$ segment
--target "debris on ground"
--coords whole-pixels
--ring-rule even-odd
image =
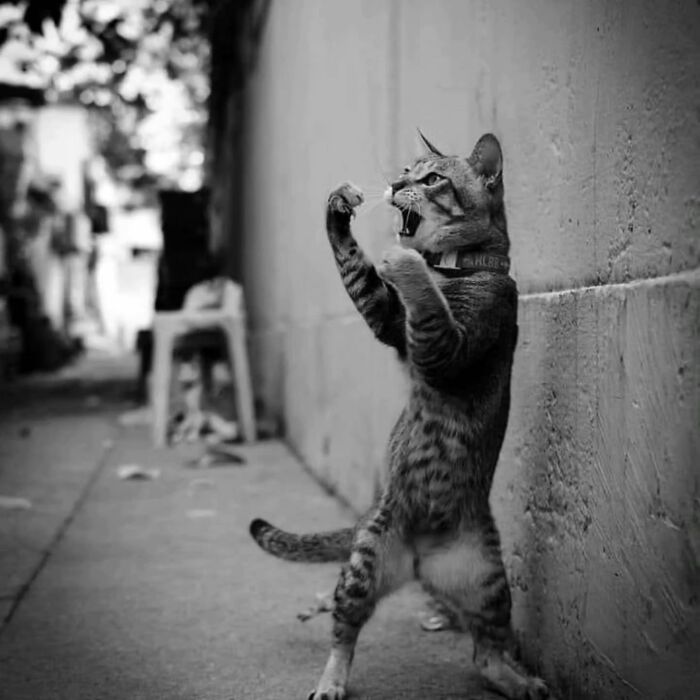
[[[238,440],[241,436],[237,422],[225,419],[212,411],[190,410],[185,413],[178,414],[173,421],[172,434],[172,442],[176,444],[183,442],[196,442],[203,438],[209,444]]]
[[[201,519],[215,517],[217,516],[217,511],[212,509],[191,509],[186,512],[186,516],[191,519]]]
[[[204,469],[218,467],[241,465],[246,463],[245,458],[228,445],[224,443],[216,443],[207,446],[206,451],[200,456],[190,460],[186,464],[189,468],[198,469]]]
[[[222,461],[239,464],[245,464],[246,460],[242,455],[229,445],[225,443],[219,443],[215,444],[212,444],[207,447],[207,453],[216,458]]]
[[[155,468],[145,468],[135,464],[126,464],[118,467],[117,470],[117,476],[122,480],[152,480],[157,479],[160,475],[160,470]]]
[[[216,484],[213,480],[205,478],[195,478],[190,482],[189,487],[190,490],[193,491],[197,489],[211,489],[215,488]]]
[[[150,424],[152,420],[152,412],[149,406],[142,407],[126,411],[120,415],[118,420],[121,425],[125,427],[141,426]]]
[[[0,495],[0,508],[10,510],[27,510],[32,508],[32,503],[28,499],[20,497]]]
[[[317,593],[315,597],[315,603],[307,609],[297,614],[297,619],[300,621],[305,622],[320,614],[327,612],[332,612],[334,608],[333,595],[333,591],[328,591],[324,593]]]
[[[206,413],[208,420],[207,428],[209,432],[206,436],[207,442],[228,442],[240,439],[240,431],[237,422],[225,419],[212,411]]]
[[[261,416],[257,418],[256,423],[257,436],[259,440],[270,439],[278,437],[281,435],[281,428],[279,420],[272,416]]]

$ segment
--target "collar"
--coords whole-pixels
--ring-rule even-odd
[[[449,252],[439,253],[424,252],[423,256],[430,267],[449,277],[459,277],[468,276],[476,272],[484,271],[508,274],[511,261],[507,255],[492,253],[477,252],[461,249],[457,249]]]

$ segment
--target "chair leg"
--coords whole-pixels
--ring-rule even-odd
[[[152,418],[153,442],[156,447],[163,447],[166,443],[169,412],[169,399],[172,371],[172,356],[174,336],[169,330],[156,325],[154,329],[154,352],[152,396]]]
[[[206,357],[205,353],[199,353],[199,360],[201,372],[202,390],[203,395],[211,399],[213,388],[213,371],[214,361],[210,358]]]
[[[252,390],[247,350],[244,318],[235,318],[226,320],[225,327],[230,362],[232,367],[235,384],[235,392],[237,413],[243,439],[247,442],[253,442],[256,438],[256,430]]]

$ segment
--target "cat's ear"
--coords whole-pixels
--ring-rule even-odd
[[[417,131],[420,138],[422,142],[427,149],[430,153],[439,157],[444,157],[444,154],[439,151],[424,135],[418,127]]]
[[[471,155],[469,156],[468,161],[480,177],[482,177],[487,188],[491,190],[495,189],[502,179],[502,171],[503,163],[501,147],[498,140],[493,134],[487,133],[480,138],[475,146]]]

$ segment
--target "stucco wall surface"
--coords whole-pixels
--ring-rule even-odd
[[[526,3],[387,1],[298,0],[273,2],[247,93],[245,156],[239,178],[244,206],[241,258],[251,323],[255,380],[259,396],[284,418],[288,439],[310,468],[360,510],[377,489],[386,436],[404,400],[406,381],[390,350],[379,346],[357,316],[341,286],[324,233],[323,210],[326,194],[338,182],[349,178],[364,188],[368,199],[355,221],[356,236],[372,256],[391,243],[392,216],[379,197],[388,180],[417,153],[416,125],[445,151],[466,154],[483,131],[494,131],[503,144],[513,274],[522,293],[510,423],[492,497],[514,586],[516,622],[530,653],[569,698],[685,698],[699,679],[700,620],[699,345],[700,91],[700,6],[691,2],[538,0]]]
[[[492,492],[492,504],[503,535],[505,555],[514,592],[516,627],[545,654],[544,663],[561,688],[575,690],[574,698],[692,698],[699,679],[700,621],[700,534],[698,472],[700,449],[700,373],[696,356],[700,334],[700,271],[696,271],[631,283],[523,296],[519,309],[521,336],[514,369],[512,416]]]

